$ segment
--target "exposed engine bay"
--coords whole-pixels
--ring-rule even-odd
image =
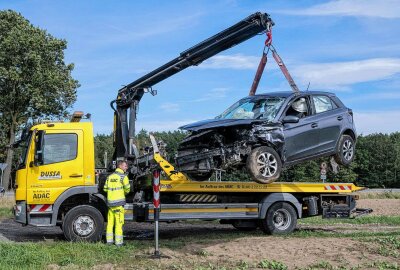
[[[213,123],[208,123],[201,128],[186,128],[192,132],[180,143],[176,160],[177,170],[187,173],[190,178],[199,181],[207,180],[215,170],[226,170],[235,167],[240,167],[245,165],[248,157],[253,149],[260,146],[269,146],[273,148],[282,156],[284,142],[284,138],[282,124],[278,123],[253,120],[247,120],[243,119],[238,121],[228,121],[220,120]]]

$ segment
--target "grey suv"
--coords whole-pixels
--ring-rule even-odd
[[[214,119],[202,121],[187,125],[180,128],[191,132],[179,145],[176,161],[179,170],[185,172],[192,180],[202,181],[210,178],[213,172],[217,170],[224,170],[234,167],[246,166],[253,179],[260,183],[270,183],[279,178],[281,171],[283,167],[296,164],[306,160],[329,156],[334,156],[338,164],[348,165],[354,160],[356,135],[352,110],[348,108],[332,93],[325,92],[307,91],[296,95],[292,92],[278,92],[245,97],[234,104]]]

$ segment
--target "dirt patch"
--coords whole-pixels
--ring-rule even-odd
[[[400,199],[361,199],[357,201],[357,207],[360,208],[369,208],[373,209],[373,213],[371,213],[371,215],[388,216],[400,216]]]
[[[376,254],[377,247],[371,243],[361,242],[349,239],[335,238],[290,238],[274,237],[247,237],[223,243],[218,243],[210,245],[200,245],[192,244],[187,246],[184,251],[163,250],[163,254],[169,256],[171,259],[163,259],[162,264],[166,267],[183,263],[191,265],[208,264],[216,266],[225,266],[229,265],[233,267],[242,264],[248,265],[250,269],[258,268],[258,266],[262,260],[272,261],[277,261],[285,264],[290,269],[306,268],[312,265],[324,264],[340,267],[340,266],[349,268],[359,266],[363,269],[368,269],[367,265],[374,261],[385,261],[391,263],[397,263],[396,258],[390,258]]]

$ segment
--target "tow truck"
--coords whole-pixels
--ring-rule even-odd
[[[23,225],[42,226],[61,226],[67,241],[101,241],[107,216],[106,198],[102,190],[104,180],[118,160],[127,160],[130,168],[128,176],[131,182],[131,191],[127,197],[125,220],[137,222],[154,222],[157,205],[153,202],[152,174],[154,170],[161,170],[160,192],[161,202],[161,211],[157,217],[160,221],[170,222],[191,219],[210,220],[219,220],[223,223],[231,224],[239,230],[252,230],[260,227],[265,233],[278,234],[289,233],[294,230],[298,219],[318,215],[329,218],[349,218],[366,212],[355,208],[357,196],[350,193],[363,189],[351,183],[289,183],[279,182],[268,184],[261,184],[253,182],[228,182],[223,180],[198,182],[190,179],[183,173],[175,169],[172,163],[165,159],[163,145],[151,136],[151,145],[144,154],[140,154],[135,142],[135,123],[138,104],[145,93],[157,94],[152,87],[159,82],[193,65],[197,65],[214,55],[264,32],[269,32],[274,23],[268,14],[258,12],[181,53],[178,57],[120,89],[117,98],[110,103],[114,111],[114,141],[115,151],[109,171],[96,176],[94,157],[93,123],[86,120],[82,112],[75,112],[69,122],[48,121],[31,127],[23,135],[19,143],[24,150],[16,175],[16,193],[15,220]]]

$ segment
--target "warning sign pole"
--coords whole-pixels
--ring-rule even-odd
[[[159,224],[160,204],[160,171],[157,169],[153,171],[153,195],[154,215],[154,227],[155,243],[155,247],[154,256],[156,257],[160,257],[159,242]]]

